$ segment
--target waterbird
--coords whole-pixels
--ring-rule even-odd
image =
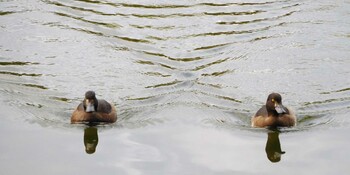
[[[265,105],[262,106],[251,119],[251,123],[252,127],[291,127],[296,125],[296,117],[293,111],[290,109],[282,105],[282,98],[280,94],[278,93],[270,93],[268,97]]]
[[[99,100],[97,99],[94,91],[88,91],[85,93],[85,97],[82,103],[81,102],[73,113],[71,117],[71,123],[94,123],[99,122],[114,123],[117,119],[116,108],[112,105],[106,101],[102,99]]]

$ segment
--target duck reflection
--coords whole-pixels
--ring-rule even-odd
[[[91,154],[95,153],[98,142],[98,137],[97,128],[95,127],[90,127],[92,126],[85,128],[84,133],[84,140],[85,150],[87,154]]]
[[[281,146],[279,138],[279,132],[277,131],[270,131],[268,134],[268,136],[265,149],[267,156],[267,157],[271,162],[275,163],[280,161],[281,159],[282,154],[286,153],[285,152],[281,150]]]

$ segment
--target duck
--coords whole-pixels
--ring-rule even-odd
[[[98,122],[112,123],[116,122],[117,119],[116,108],[105,100],[101,99],[97,99],[94,91],[88,91],[85,93],[85,97],[82,103],[80,103],[72,114],[71,119],[71,123],[100,123]]]
[[[296,125],[296,117],[294,113],[291,109],[284,106],[283,107],[282,100],[282,96],[278,93],[270,93],[268,97],[265,105],[262,106],[251,119],[251,123],[252,127],[261,127],[259,128],[268,127],[292,127]]]

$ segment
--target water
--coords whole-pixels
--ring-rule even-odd
[[[347,116],[350,110],[349,53],[350,21],[348,1],[273,0],[269,1],[157,1],[63,0],[32,0],[24,1],[7,0],[0,2],[0,99],[2,121],[0,125],[1,174],[92,174],[96,172],[107,174],[258,174],[345,174],[349,172],[349,120]],[[250,128],[250,118],[265,101],[270,92],[282,93],[283,103],[297,111],[298,126],[277,131]],[[114,103],[118,111],[118,122],[111,125],[86,126],[70,124],[70,115],[82,99],[86,90],[95,90],[98,97]]]

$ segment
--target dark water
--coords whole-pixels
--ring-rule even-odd
[[[0,174],[97,174],[277,174],[348,174],[350,158],[349,146],[350,120],[348,116],[350,109],[350,1],[277,0],[265,1],[250,0],[246,1],[163,1],[59,0],[30,0],[26,1],[4,0],[0,3],[0,112],[2,120],[0,124]],[[250,128],[250,118],[265,101],[270,92],[282,93],[284,104],[293,108],[297,112],[298,126],[277,131]],[[96,90],[97,96],[114,103],[118,111],[118,122],[111,125],[86,126],[70,124],[70,116],[87,90]]]

